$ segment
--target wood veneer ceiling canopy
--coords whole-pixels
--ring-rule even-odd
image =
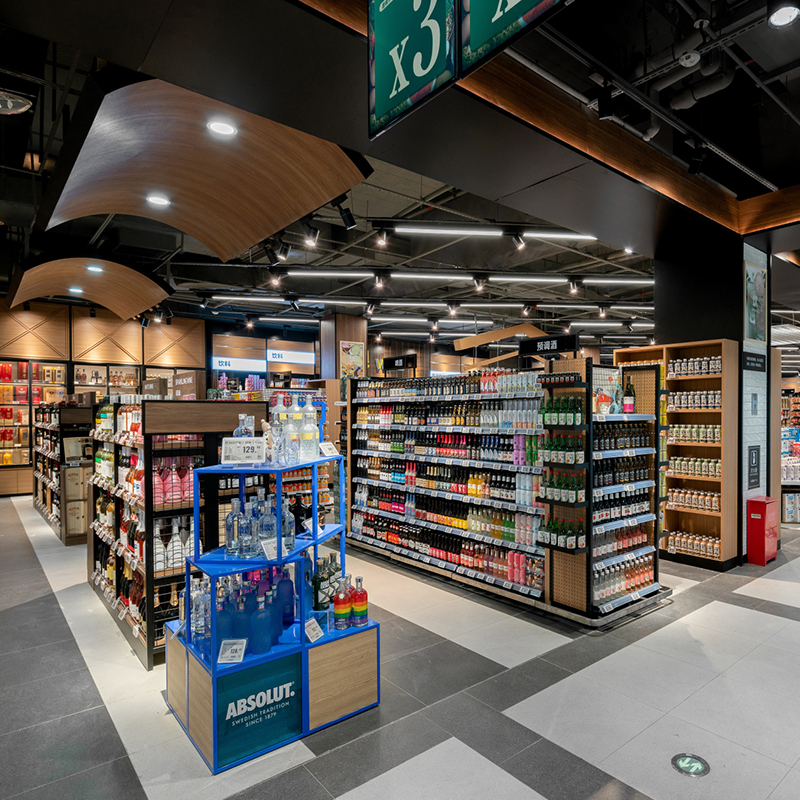
[[[349,190],[369,176],[369,165],[358,163],[339,146],[159,80],[147,80],[118,89],[105,96],[47,225],[47,229],[77,218],[93,215],[123,214],[143,217],[172,226],[198,240],[226,262]],[[236,127],[236,136],[211,135],[206,124],[220,118]],[[171,204],[153,207],[145,198],[153,193],[164,195]]]
[[[122,264],[93,258],[76,257],[55,260],[16,271],[7,298],[8,305],[12,308],[24,302],[43,297],[54,296],[76,297],[103,306],[122,319],[128,319],[144,312],[167,298],[170,293],[169,287],[157,278],[150,277]],[[88,271],[89,266],[101,267],[102,272]],[[71,293],[70,288],[81,288],[81,293]]]

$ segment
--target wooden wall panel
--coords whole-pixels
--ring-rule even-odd
[[[144,347],[145,365],[150,366],[199,368],[206,368],[205,321],[173,317],[170,325],[154,323],[144,330]]]
[[[213,334],[212,339],[212,357],[266,359],[267,339],[254,336],[241,336],[222,334]]]
[[[321,378],[338,378],[337,350],[336,335],[336,325],[335,314],[322,319],[320,325],[320,374]]]
[[[104,364],[142,364],[142,328],[138,320],[124,320],[106,309],[96,308],[96,317],[91,317],[88,308],[74,307],[72,315],[72,360],[82,362]]]
[[[63,361],[69,359],[69,307],[65,305],[30,302],[30,312],[17,307],[11,311],[4,302],[0,304],[0,357],[8,358],[55,360]]]

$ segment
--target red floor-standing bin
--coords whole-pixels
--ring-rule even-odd
[[[747,500],[747,540],[748,548],[747,557],[749,563],[765,566],[770,561],[777,556],[778,523],[778,500],[765,496],[758,496]]]

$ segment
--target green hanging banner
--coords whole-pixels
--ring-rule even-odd
[[[407,113],[455,80],[456,21],[454,0],[369,0],[369,137],[374,138]]]

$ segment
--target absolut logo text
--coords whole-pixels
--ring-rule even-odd
[[[239,716],[295,696],[294,686],[294,682],[290,682],[256,694],[252,694],[245,698],[240,698],[238,701],[229,703],[226,715],[226,721]]]

